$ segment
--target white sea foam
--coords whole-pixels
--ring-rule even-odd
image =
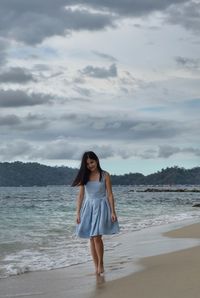
[[[50,270],[70,266],[91,260],[88,241],[84,239],[78,239],[74,236],[75,224],[75,205],[76,191],[69,187],[61,187],[41,188],[7,188],[0,192],[0,227],[1,231],[0,240],[0,278],[21,274],[31,271],[42,270]],[[132,192],[132,187],[122,187],[118,186],[113,188],[116,200],[116,206],[122,235],[133,231],[142,230],[146,228],[192,219],[198,219],[200,215],[199,209],[192,208],[193,202],[200,202],[199,193],[148,193]],[[105,250],[113,252],[121,243],[114,236],[105,236]]]

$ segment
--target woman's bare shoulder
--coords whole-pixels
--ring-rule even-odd
[[[108,171],[103,170],[103,175],[107,176],[108,175],[109,176],[110,175]]]
[[[108,172],[104,170],[103,173],[103,175],[106,180],[110,178],[110,176],[109,172]]]

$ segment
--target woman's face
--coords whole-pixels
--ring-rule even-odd
[[[89,170],[89,171],[93,172],[97,170],[97,161],[92,159],[88,158],[86,162],[87,166],[87,167]]]

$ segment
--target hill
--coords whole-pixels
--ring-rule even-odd
[[[130,185],[200,185],[200,167],[196,167],[191,169],[180,168],[180,167],[175,166],[173,167],[167,167],[167,168],[152,174],[145,176],[143,174],[139,173],[131,173],[119,176],[115,175],[112,176],[112,180],[113,184]]]
[[[63,166],[57,167],[59,166],[53,167],[36,163],[25,163],[17,161],[15,162],[0,162],[0,186],[35,186],[58,185],[70,185],[77,172],[77,169],[75,169]],[[113,185],[178,185],[200,185],[200,167],[196,167],[191,169],[180,168],[176,166],[167,168],[152,174],[146,176],[140,173],[131,173],[123,175],[111,175]]]
[[[60,167],[53,167],[36,163],[25,163],[17,161],[9,164],[9,162],[0,163],[0,186],[33,186],[38,185],[36,186],[57,185],[66,185],[70,184],[73,178],[76,174],[77,170],[67,167],[62,166]]]

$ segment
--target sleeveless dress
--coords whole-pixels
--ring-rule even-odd
[[[106,189],[105,178],[106,172],[102,173],[102,177],[101,181],[88,181],[86,185],[84,185],[85,194],[80,213],[80,223],[76,227],[76,235],[82,238],[89,238],[93,236],[102,235],[108,235],[115,234],[119,232],[119,226],[118,221],[112,222],[111,217],[111,212],[110,207],[107,196]]]

